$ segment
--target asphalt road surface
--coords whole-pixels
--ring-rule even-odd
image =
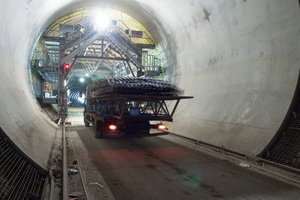
[[[72,122],[72,127],[68,129],[71,140],[77,154],[87,192],[88,199],[106,199],[129,200],[194,200],[209,199],[247,200],[258,199],[263,200],[300,199],[300,188],[266,175],[259,173],[251,168],[244,168],[225,159],[220,159],[204,153],[197,149],[171,141],[169,136],[150,137],[138,138],[108,138],[98,139],[94,138],[94,134],[93,127],[84,127],[82,120],[82,111],[77,112],[73,111]],[[94,183],[100,183],[101,187]]]

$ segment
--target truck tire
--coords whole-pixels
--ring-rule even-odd
[[[90,123],[89,122],[85,122],[85,127],[89,127]]]
[[[102,125],[103,127],[102,123],[103,125],[102,121],[97,121],[95,118],[94,128],[95,134],[95,138],[103,138],[103,129]]]

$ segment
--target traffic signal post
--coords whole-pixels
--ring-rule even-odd
[[[69,63],[61,63],[62,60],[64,56],[64,51],[62,41],[60,44],[59,65],[59,69],[58,86],[58,108],[59,116],[61,120],[61,123],[65,122],[65,120],[68,116],[68,110],[67,103],[68,99],[66,85],[65,86],[66,78],[71,69],[71,67]]]

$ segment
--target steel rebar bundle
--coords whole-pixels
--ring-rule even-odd
[[[168,81],[159,80],[150,78],[138,77],[125,77],[123,78],[116,78],[101,80],[97,81],[94,85],[94,87],[90,87],[87,91],[88,96],[96,96],[112,94],[135,95],[155,95],[172,96],[176,96],[182,92],[182,91]]]

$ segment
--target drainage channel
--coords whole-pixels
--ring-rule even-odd
[[[64,124],[63,122],[62,131],[63,129],[62,142],[62,155],[63,153],[62,166],[63,170],[62,171],[62,179],[63,177],[62,184],[63,182],[62,189],[63,187],[62,196],[62,200],[77,199],[83,199],[88,200],[90,199],[90,195],[87,188],[86,189],[86,184],[83,177],[83,172],[81,168],[81,164],[80,163],[71,138],[70,135],[70,131],[71,127],[66,126],[65,122]]]
[[[41,168],[28,157],[11,141],[0,127],[0,190],[0,199],[11,200],[37,200],[41,198],[45,180],[48,172]]]

